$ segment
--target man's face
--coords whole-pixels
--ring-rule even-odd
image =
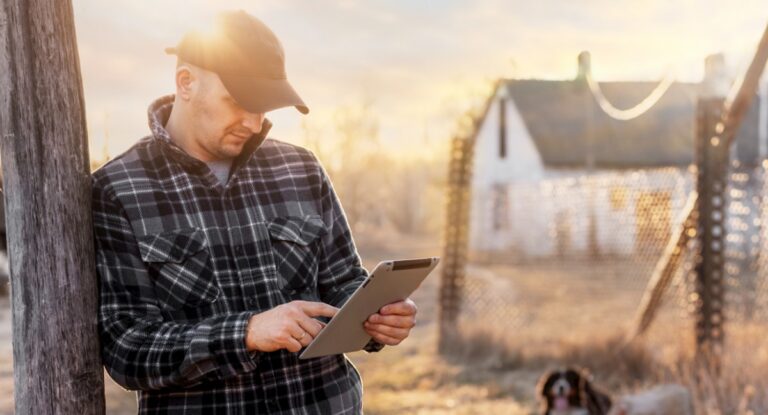
[[[241,153],[244,145],[252,135],[260,132],[265,113],[249,113],[237,104],[228,92],[218,76],[213,72],[202,70],[198,70],[198,84],[191,94],[190,106],[192,117],[189,121],[195,127],[193,131],[193,144],[197,156],[205,161],[233,158]]]

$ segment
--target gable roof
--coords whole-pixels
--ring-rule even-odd
[[[637,118],[627,121],[614,120],[602,111],[590,92],[585,81],[579,79],[567,81],[530,80],[508,80],[500,82],[500,87],[506,88],[507,95],[513,100],[545,164],[551,167],[585,167],[591,140],[596,167],[620,168],[670,166],[684,166],[694,162],[694,143],[696,104],[700,84],[675,82],[653,107]],[[602,82],[600,86],[607,99],[618,108],[630,108],[643,100],[657,86],[657,82]],[[758,161],[758,100],[756,99],[736,138],[736,155],[741,162],[752,165]]]

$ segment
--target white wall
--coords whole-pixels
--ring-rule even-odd
[[[494,183],[502,182],[507,183],[513,181],[532,181],[539,180],[543,177],[544,167],[541,157],[513,101],[506,96],[504,86],[496,93],[496,98],[491,105],[484,121],[479,128],[478,134],[475,145],[475,162],[473,176],[473,185],[486,189]],[[506,159],[499,158],[499,99],[505,99],[506,105],[507,144]]]
[[[474,224],[485,225],[482,229],[473,228],[469,231],[474,237],[472,251],[478,253],[500,254],[517,259],[545,258],[562,254],[581,256],[591,254],[590,239],[590,212],[593,212],[597,253],[610,256],[638,255],[642,257],[657,255],[664,242],[659,240],[650,241],[651,245],[636,243],[640,228],[647,230],[650,223],[641,226],[638,221],[652,218],[638,210],[644,197],[654,197],[653,201],[657,226],[665,224],[672,230],[678,225],[682,208],[693,186],[692,175],[683,169],[663,169],[628,171],[602,170],[588,176],[577,170],[548,172],[547,177],[558,177],[534,181],[509,182],[506,186],[508,205],[507,228],[493,229],[493,190],[473,191],[477,209],[471,213],[475,216]],[[657,196],[668,197],[667,204]]]
[[[501,250],[509,248],[512,241],[509,231],[501,232],[494,231],[493,217],[487,213],[493,212],[493,203],[492,190],[495,184],[527,181],[536,182],[543,177],[544,165],[528,131],[513,101],[506,96],[506,90],[503,85],[496,92],[496,96],[479,128],[475,143],[472,182],[472,205],[470,209],[470,250]],[[506,117],[506,158],[500,158],[499,151],[500,99],[504,99],[506,103],[505,113]]]

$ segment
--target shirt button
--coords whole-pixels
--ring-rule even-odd
[[[246,301],[247,305],[252,306],[256,305],[257,302],[255,298],[248,298]]]
[[[235,250],[236,254],[241,254],[242,252],[242,248],[241,246],[237,246],[236,248],[235,246]]]

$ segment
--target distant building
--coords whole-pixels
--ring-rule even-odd
[[[721,90],[730,84],[723,77],[722,55],[708,58],[705,78],[701,84],[673,82],[657,103],[641,116],[628,121],[615,120],[600,109],[587,85],[586,76],[589,71],[589,54],[579,55],[579,73],[573,80],[500,80],[488,100],[485,112],[475,132],[470,229],[470,253],[478,258],[491,254],[543,257],[588,252],[603,254],[630,255],[645,246],[666,239],[673,225],[675,209],[681,207],[694,182],[688,167],[694,162],[695,111],[698,97],[714,88]],[[760,112],[761,99],[756,99],[737,136],[733,156],[744,169],[758,165],[765,157],[767,124]],[[657,86],[656,82],[603,82],[598,85],[608,100],[618,108],[629,108],[642,100]]]

